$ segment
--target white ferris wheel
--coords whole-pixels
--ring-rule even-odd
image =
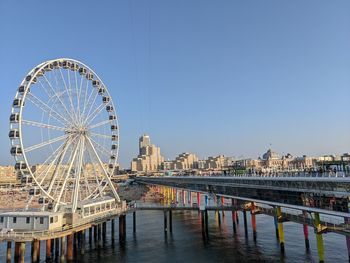
[[[32,199],[37,199],[38,203],[50,210],[57,211],[61,206],[70,207],[74,213],[79,203],[88,200],[103,196],[108,188],[119,203],[120,199],[111,181],[117,163],[119,144],[119,130],[115,108],[107,88],[94,71],[84,64],[76,60],[65,58],[61,58],[41,63],[29,72],[20,84],[13,102],[10,118],[10,125],[11,153],[16,161],[15,168],[19,179],[27,188]]]

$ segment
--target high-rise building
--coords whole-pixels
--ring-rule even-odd
[[[155,146],[151,144],[150,138],[148,135],[144,134],[139,139],[139,153],[138,157],[133,159],[131,163],[131,170],[137,172],[148,172],[157,171],[160,167],[161,163],[165,160],[164,159],[161,155],[160,150],[160,148]]]
[[[149,135],[143,134],[145,135],[142,135],[139,139],[139,155],[147,155],[145,148],[146,150],[147,146],[151,146],[150,138]]]

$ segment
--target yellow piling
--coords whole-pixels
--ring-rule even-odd
[[[316,231],[317,249],[318,249],[319,262],[322,263],[324,262],[324,249],[323,238],[321,233],[317,231],[318,230],[321,228],[321,225],[319,213],[314,213],[314,222],[316,230]]]
[[[284,252],[284,232],[283,227],[282,216],[281,207],[277,206],[279,207],[276,207],[276,211],[278,223],[278,233],[280,244],[281,253],[282,252]]]

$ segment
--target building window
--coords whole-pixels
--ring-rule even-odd
[[[17,221],[17,217],[13,217],[13,223],[16,223]]]
[[[50,217],[50,224],[54,223],[53,222],[53,217]]]
[[[4,217],[0,217],[0,223],[3,223],[4,221]]]
[[[29,224],[30,222],[30,217],[26,217],[26,223]]]
[[[42,217],[40,217],[40,224],[43,224],[44,222],[44,218]]]

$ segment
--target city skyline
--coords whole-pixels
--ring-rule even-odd
[[[120,162],[123,168],[129,167],[131,159],[137,155],[138,149],[137,138],[144,133],[151,135],[156,145],[160,146],[165,157],[171,159],[183,152],[192,152],[201,158],[222,154],[229,156],[257,157],[265,151],[271,142],[274,150],[282,154],[317,156],[328,154],[342,154],[350,151],[350,123],[347,115],[350,96],[350,37],[348,33],[350,3],[343,1],[330,4],[325,1],[311,2],[297,1],[279,6],[277,1],[250,4],[225,1],[215,5],[205,0],[199,9],[195,1],[178,3],[151,1],[141,3],[122,1],[105,3],[99,6],[65,2],[66,5],[42,2],[46,10],[35,17],[36,7],[17,1],[1,1],[0,31],[4,37],[0,45],[0,69],[3,74],[0,101],[1,108],[0,121],[0,165],[15,164],[10,152],[8,120],[12,101],[19,84],[29,70],[42,61],[62,56],[80,59],[96,70],[106,84],[116,104],[120,127]],[[53,20],[52,12],[65,12],[67,17],[75,17],[81,24],[72,25],[70,19]],[[28,24],[41,24],[40,30],[31,33]],[[94,14],[100,18],[92,21],[85,14]],[[91,32],[81,29],[81,25],[89,27]],[[51,22],[42,26],[42,20]]]

